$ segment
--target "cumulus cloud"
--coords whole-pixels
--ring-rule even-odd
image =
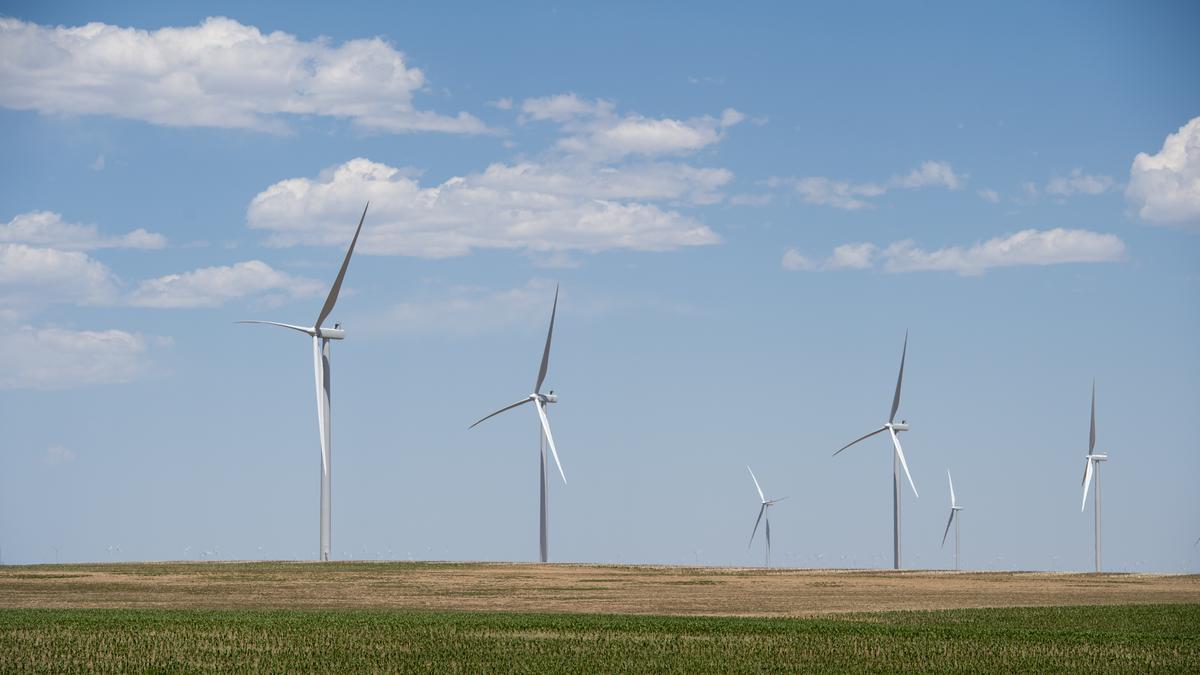
[[[997,191],[990,189],[981,189],[976,192],[980,198],[990,203],[999,203],[1000,199],[1000,195]]]
[[[534,121],[552,121],[570,135],[558,141],[557,148],[568,153],[598,160],[611,160],[633,155],[645,157],[688,154],[712,145],[723,139],[723,131],[744,121],[745,115],[732,108],[724,110],[719,117],[704,116],[683,120],[668,118],[650,118],[635,114],[618,115],[612,102],[599,99],[590,102],[572,93],[546,97],[525,99],[522,103],[520,121],[526,123]]]
[[[32,306],[55,302],[69,302],[85,305],[104,305],[114,303],[119,293],[119,280],[106,266],[81,252],[14,244],[0,244],[0,304],[11,306]]]
[[[704,195],[731,178],[727,171],[673,167],[670,171],[652,165],[630,168],[604,167],[595,170],[531,164],[494,165],[481,174],[454,177],[434,186],[422,187],[409,171],[360,158],[328,169],[315,178],[291,178],[270,186],[251,201],[247,216],[250,227],[271,232],[268,243],[279,246],[310,244],[345,246],[363,203],[370,200],[373,205],[360,245],[364,253],[380,255],[407,255],[435,258],[463,255],[477,248],[519,249],[534,252],[628,250],[654,251],[717,243],[720,239],[711,229],[681,213],[637,200],[672,196],[704,202]]]
[[[77,331],[54,328],[23,327],[0,333],[0,389],[24,389],[47,390],[71,389],[89,386],[130,382],[149,373],[151,369],[151,356],[156,349],[169,345],[170,340],[117,330],[93,331]]]
[[[1064,197],[1078,194],[1089,195],[1098,195],[1113,188],[1115,184],[1113,179],[1109,176],[1084,174],[1081,169],[1075,168],[1066,176],[1055,176],[1050,179],[1045,188],[1045,193]]]
[[[1167,136],[1160,151],[1155,154],[1139,153],[1135,158],[1130,171],[1130,180],[1125,196],[1137,210],[1139,217],[1147,222],[1189,229],[1195,231],[1200,230],[1200,117],[1195,117],[1176,132]]]
[[[980,275],[992,268],[1022,266],[1039,266],[1068,263],[1111,262],[1123,259],[1126,251],[1124,243],[1116,235],[1056,228],[1049,230],[1024,230],[1007,236],[995,238],[966,247],[953,246],[932,250],[921,249],[911,240],[896,242],[882,249],[871,243],[857,243],[838,246],[830,257],[821,263],[812,263],[799,252],[792,249],[785,253],[784,268],[791,270],[825,270],[873,268],[882,262],[882,269],[888,272],[948,271],[967,276]],[[806,266],[790,265],[788,253],[794,253],[791,259],[807,261]]]
[[[798,250],[794,248],[790,248],[785,251],[782,260],[782,266],[785,270],[794,271],[811,270],[817,267],[809,258],[805,256]]]
[[[313,280],[297,277],[275,270],[262,261],[254,260],[227,266],[218,266],[202,268],[181,274],[172,274],[140,282],[127,299],[128,304],[147,307],[174,308],[219,307],[227,301],[253,295],[288,297],[303,297],[317,295],[323,290],[322,283]]]
[[[423,71],[408,64],[405,55],[380,38],[351,40],[337,45],[324,38],[306,41],[280,31],[264,34],[258,28],[220,17],[206,19],[198,25],[149,31],[95,22],[75,27],[47,27],[11,18],[0,18],[0,106],[53,114],[99,114],[135,119],[166,126],[238,128],[277,132],[287,130],[287,116],[312,115],[348,119],[363,127],[394,132],[437,131],[457,133],[480,133],[488,130],[481,121],[466,113],[447,116],[414,108],[413,94],[427,85]]]
[[[61,250],[82,251],[106,248],[160,249],[166,246],[167,240],[163,235],[149,232],[140,228],[122,235],[114,236],[101,235],[95,225],[64,222],[60,214],[47,211],[35,211],[17,215],[7,223],[0,223],[0,243],[16,243],[50,247]]]
[[[772,177],[767,182],[767,186],[790,188],[806,202],[846,210],[856,210],[874,207],[872,200],[896,189],[916,189],[930,187],[938,187],[958,191],[965,183],[965,177],[955,172],[949,163],[942,161],[925,161],[917,168],[906,174],[894,175],[882,183],[876,182],[856,183],[824,177]]]

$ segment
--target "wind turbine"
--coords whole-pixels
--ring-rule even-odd
[[[899,423],[894,422],[900,401],[907,342],[907,333],[906,331],[898,378],[888,423],[876,430],[864,435],[839,449],[834,456],[865,439],[885,431],[889,433],[894,446],[893,467],[894,523],[894,568],[899,569],[901,565],[901,492],[899,471],[902,466],[915,495],[919,497],[907,466],[901,445],[898,439],[898,433],[909,430],[909,426],[904,419]]]
[[[470,425],[469,429],[494,416],[527,403],[534,402],[539,420],[540,484],[540,524],[539,537],[541,562],[546,562],[548,558],[547,517],[547,479],[545,446],[548,444],[563,481],[566,485],[565,474],[561,466],[549,424],[545,408],[546,404],[558,402],[552,390],[546,395],[540,392],[547,372],[559,289],[557,285],[556,287],[549,327],[539,371],[535,385],[534,392],[517,402],[500,409],[484,417]]]
[[[747,466],[753,481],[760,497],[761,503],[760,510],[748,546],[748,551],[752,544],[760,522],[765,518],[766,522],[765,529],[766,549],[765,566],[769,567],[770,561],[770,530],[768,509],[788,497],[783,497],[770,500],[766,499],[762,490],[751,468]]]
[[[251,320],[236,322],[273,325],[305,333],[312,338],[317,406],[317,413],[321,447],[320,516],[320,538],[319,561],[329,561],[331,548],[331,522],[330,518],[331,498],[330,466],[331,462],[330,395],[330,340],[343,340],[346,332],[336,323],[332,329],[321,326],[334,308],[369,205],[369,201],[364,210],[343,262],[324,304],[313,326],[306,327],[269,321]]]
[[[1096,487],[1094,495],[1095,503],[1095,564],[1097,573],[1101,572],[1101,486],[1099,470],[1099,463],[1107,460],[1107,454],[1095,453],[1096,437],[1095,410],[1095,382],[1093,382],[1089,447],[1086,461],[1084,477],[1082,482],[1083,488],[1081,507],[1081,512],[1085,510],[1088,491],[1093,474],[1096,480]]]
[[[944,547],[948,534],[951,523],[955,524],[956,535],[955,558],[955,570],[959,570],[959,520],[956,520],[957,512],[964,508],[957,504],[951,475],[949,469],[947,471],[950,489],[951,503],[951,509],[949,519],[944,534],[941,546]]]

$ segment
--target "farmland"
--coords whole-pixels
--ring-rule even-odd
[[[1017,671],[1200,671],[1200,577],[1188,576],[779,570],[569,565],[374,563],[166,563],[154,564],[0,567],[0,672],[57,671],[368,670],[462,672],[620,671],[625,672],[919,670]]]

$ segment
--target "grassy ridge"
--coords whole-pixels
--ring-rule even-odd
[[[498,672],[712,672],[913,670],[992,672],[1036,671],[1143,672],[1200,672],[1200,605],[1128,605],[1124,606],[995,609],[859,614],[823,619],[780,619],[478,613],[431,613],[366,610],[325,611],[77,610],[0,610],[0,672],[157,671],[315,671]]]

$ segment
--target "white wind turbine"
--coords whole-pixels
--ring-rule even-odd
[[[519,401],[494,412],[473,423],[469,428],[473,428],[487,419],[513,408],[533,402],[539,419],[540,485],[540,527],[539,531],[540,561],[545,563],[548,559],[547,510],[547,479],[545,446],[548,444],[563,481],[566,485],[565,474],[561,466],[549,424],[545,408],[546,404],[558,402],[552,390],[547,394],[540,393],[547,371],[559,290],[557,286],[546,341],[534,392]]]
[[[951,510],[949,518],[944,534],[941,546],[944,547],[948,534],[951,523],[954,523],[956,532],[955,559],[955,570],[959,570],[959,519],[955,519],[957,514],[963,508],[957,504],[951,475],[949,469],[947,471],[950,489],[951,503]]]
[[[898,433],[909,430],[909,426],[904,419],[899,423],[894,422],[900,401],[907,342],[907,332],[906,332],[899,373],[888,423],[876,430],[864,435],[839,449],[834,456],[865,439],[885,431],[889,433],[894,447],[893,466],[894,522],[894,568],[899,569],[901,565],[901,491],[899,471],[902,467],[915,495],[919,497],[905,460],[901,445],[898,439]]]
[[[1093,382],[1089,447],[1087,456],[1083,481],[1083,493],[1081,505],[1081,512],[1085,510],[1088,491],[1093,474],[1096,480],[1095,499],[1095,564],[1097,574],[1101,569],[1101,487],[1099,469],[1099,463],[1107,460],[1107,454],[1095,453],[1096,436],[1095,413],[1095,382]]]
[[[769,567],[770,563],[770,547],[771,546],[769,516],[768,509],[777,503],[789,497],[784,497],[768,500],[765,496],[751,468],[747,466],[753,481],[760,497],[761,503],[760,510],[750,539],[748,545],[748,550],[751,547],[759,525],[765,518],[766,522],[765,527],[765,566]]]
[[[306,327],[269,321],[250,320],[236,322],[272,325],[299,331],[312,337],[317,407],[317,413],[321,447],[320,519],[320,539],[319,560],[329,561],[331,546],[331,492],[330,471],[331,467],[330,388],[330,340],[343,340],[346,334],[337,323],[332,329],[321,326],[334,308],[370,202],[364,208],[358,225],[340,269],[313,327]]]

